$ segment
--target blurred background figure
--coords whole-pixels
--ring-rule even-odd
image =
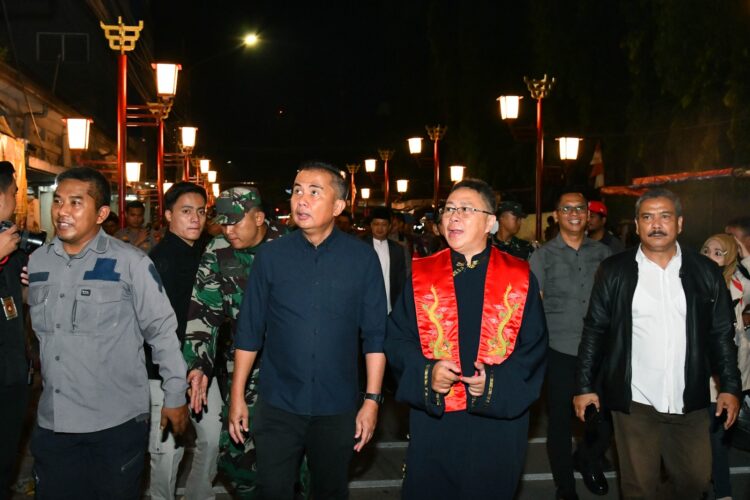
[[[613,254],[621,251],[625,249],[624,243],[613,234],[607,227],[607,217],[608,211],[606,205],[600,201],[593,200],[588,202],[589,216],[587,224],[587,235],[591,240],[599,241],[607,246],[611,249]]]
[[[523,220],[526,216],[520,203],[513,201],[504,201],[499,204],[496,214],[498,221],[498,229],[492,238],[492,242],[498,249],[516,257],[526,260],[529,259],[534,250],[534,246],[529,242],[516,237],[515,235],[520,231]]]
[[[736,319],[735,340],[738,346],[738,365],[741,376],[743,392],[750,390],[750,334],[743,321],[742,313],[750,301],[750,281],[737,269],[741,260],[746,260],[746,264],[750,263],[750,256],[744,255],[734,236],[726,234],[715,234],[706,240],[700,252],[715,262],[721,268],[724,279],[730,291]],[[730,436],[719,419],[715,417],[717,396],[720,391],[715,375],[711,381],[711,405],[708,410],[712,420],[711,431],[712,473],[714,491],[716,499],[731,498],[732,494],[730,478],[729,462]]]
[[[118,215],[114,212],[110,212],[109,216],[105,220],[102,224],[102,227],[108,235],[113,236],[118,232],[119,228],[119,219]]]

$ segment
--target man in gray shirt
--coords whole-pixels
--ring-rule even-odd
[[[153,263],[142,251],[107,235],[100,226],[109,214],[110,192],[109,183],[100,172],[89,168],[75,168],[58,175],[51,213],[57,235],[51,244],[41,247],[32,255],[28,265],[29,301],[32,324],[40,343],[44,388],[39,402],[37,421],[31,441],[37,498],[101,498],[138,499],[148,433],[149,391],[143,346],[144,339],[152,348],[152,358],[159,367],[165,400],[161,421],[162,429],[170,423],[172,432],[179,434],[184,431],[188,420],[186,400],[186,368],[176,335],[177,321]]]
[[[595,273],[601,261],[612,254],[610,248],[585,236],[588,217],[587,201],[581,193],[568,192],[560,197],[553,215],[560,228],[558,235],[532,254],[529,264],[540,285],[549,334],[549,348],[547,379],[549,421],[547,432],[547,449],[551,468],[557,488],[557,499],[577,499],[574,476],[574,457],[571,452],[574,385],[577,354]],[[584,440],[579,444],[575,457],[587,487],[595,494],[602,495],[607,494],[608,486],[602,471],[602,459],[611,439],[611,422],[602,414],[591,415],[591,425]]]

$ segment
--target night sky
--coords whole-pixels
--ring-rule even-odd
[[[218,167],[220,182],[255,181],[273,198],[289,186],[299,162],[312,159],[332,162],[341,168],[377,155],[378,148],[395,149],[391,179],[410,178],[410,197],[432,198],[431,146],[424,125],[446,124],[449,130],[441,143],[442,189],[448,189],[448,165],[466,164],[469,175],[486,179],[494,188],[531,206],[533,202],[535,108],[522,77],[556,76],[557,84],[544,103],[545,159],[545,208],[553,204],[556,187],[587,184],[590,158],[597,143],[602,145],[607,185],[627,185],[638,176],[750,165],[750,40],[750,4],[743,0],[720,2],[664,0],[535,0],[529,1],[363,0],[315,2],[197,2],[152,2],[156,58],[183,63],[175,108],[167,127],[189,124],[199,126],[197,154],[210,157]],[[569,165],[569,176],[562,181],[554,137],[573,135],[584,138],[578,161]],[[521,116],[512,126],[500,120],[496,100],[500,94],[523,94]],[[421,160],[409,156],[405,139],[416,134],[426,138]],[[262,39],[256,48],[241,48],[241,36],[256,31]],[[359,175],[358,186],[379,187],[382,178]]]
[[[175,111],[169,122],[199,126],[197,151],[217,161],[233,161],[220,167],[220,179],[290,183],[297,165],[308,158],[329,161],[344,169],[345,163],[361,163],[367,157],[377,157],[378,148],[394,148],[393,177],[411,177],[430,194],[432,174],[427,157],[420,164],[407,153],[406,138],[417,135],[425,136],[425,157],[432,151],[423,126],[438,123],[449,126],[441,155],[443,164],[467,163],[451,145],[451,137],[457,137],[462,124],[450,121],[442,96],[450,84],[454,98],[473,102],[475,118],[489,128],[488,150],[496,146],[498,141],[513,141],[499,117],[495,100],[503,88],[517,92],[523,91],[523,23],[512,20],[513,10],[504,12],[492,2],[477,2],[469,15],[461,18],[463,10],[449,2],[368,0],[355,2],[223,2],[220,9],[205,1],[183,12],[183,18],[175,23],[173,10],[156,5],[156,59],[180,61],[183,65]],[[440,45],[466,50],[466,56],[477,60],[468,76],[462,74],[468,65],[456,64],[451,82],[441,76]],[[254,48],[240,47],[242,35],[257,31],[262,41]],[[464,77],[485,82],[481,95],[475,95],[476,87],[462,86]],[[469,35],[490,40],[467,48],[461,41]],[[511,52],[510,61],[501,61],[501,53],[493,52],[503,45]]]

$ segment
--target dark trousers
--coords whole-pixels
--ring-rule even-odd
[[[708,488],[711,468],[711,447],[709,441],[709,416],[705,408],[682,415],[660,413],[650,406],[632,402],[629,414],[617,411],[612,412],[620,469],[620,481],[623,500],[668,499],[683,500],[700,499]],[[670,483],[668,492],[659,491],[661,479],[661,462],[665,467]]]
[[[256,449],[258,474],[257,479],[260,498],[268,500],[292,499],[294,495],[294,485],[299,476],[299,469],[303,454],[306,455],[311,475],[313,497],[317,500],[348,499],[348,471],[353,452],[355,425],[355,412],[331,416],[301,416],[270,406],[259,399],[256,405],[253,427]]]
[[[59,433],[36,426],[32,435],[31,450],[34,457],[34,475],[37,500],[78,500],[82,499],[113,500],[139,499],[149,428],[148,419],[133,419],[110,429],[88,433]]]
[[[550,349],[548,358],[547,377],[547,402],[549,417],[547,431],[547,451],[553,477],[558,489],[565,493],[575,492],[574,463],[572,451],[572,429],[575,416],[572,400],[575,392],[575,381],[576,357]],[[594,426],[586,426],[585,434],[576,451],[577,458],[582,467],[595,470],[601,470],[603,456],[611,443],[612,425],[608,412],[601,410],[601,420]]]
[[[18,447],[28,403],[30,387],[24,383],[19,385],[5,386],[0,387],[0,399],[3,403],[3,408],[0,412],[0,500],[4,500],[10,497],[9,489],[14,479],[14,474],[18,460]]]
[[[710,435],[710,439],[712,455],[712,480],[715,497],[719,498],[732,496],[732,491],[730,479],[729,452],[731,445],[731,434],[732,428],[725,430],[723,426],[723,422],[715,417],[716,409],[716,403],[712,403],[709,407]]]

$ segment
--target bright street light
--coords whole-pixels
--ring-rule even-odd
[[[254,33],[250,33],[250,34],[245,35],[243,39],[243,44],[246,46],[253,46],[257,44],[259,40],[259,39],[258,35]]]
[[[567,160],[576,160],[578,156],[579,144],[582,138],[574,137],[561,137],[556,139],[559,143],[560,159],[564,161]]]

